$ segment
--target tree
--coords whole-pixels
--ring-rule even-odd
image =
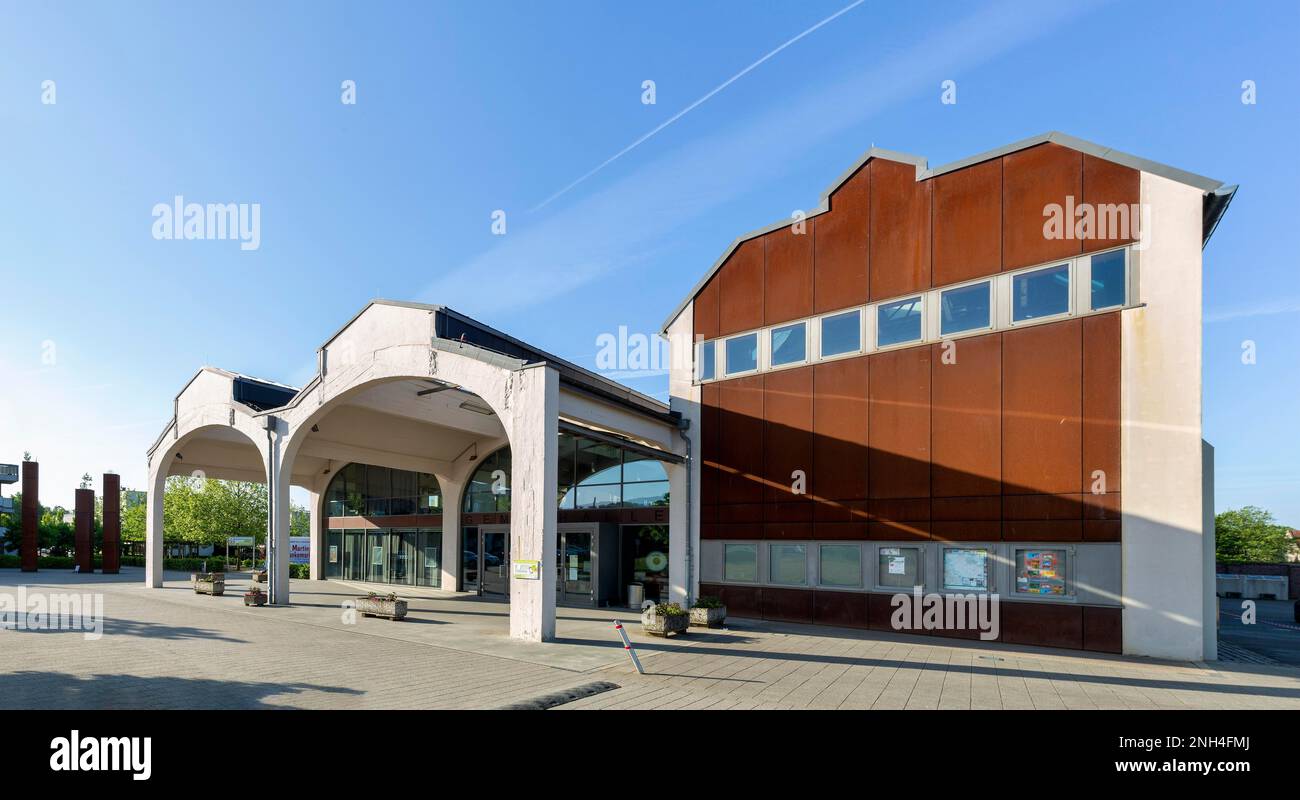
[[[1217,515],[1215,520],[1216,556],[1219,561],[1225,563],[1264,562],[1284,562],[1290,546],[1287,526],[1277,524],[1271,513],[1258,507],[1247,506],[1240,509],[1226,511]]]
[[[290,536],[306,536],[310,535],[310,513],[305,507],[299,506],[291,503],[290,514]]]
[[[260,484],[172,475],[167,481],[164,497],[164,530],[166,540],[218,545],[224,544],[228,536],[253,536],[258,544],[265,543],[268,511],[265,485]],[[122,512],[122,541],[144,541],[147,537],[147,502],[128,503],[123,489]],[[309,531],[309,515],[305,508],[293,505],[290,514],[290,535],[307,535]]]

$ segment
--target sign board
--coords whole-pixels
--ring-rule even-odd
[[[310,564],[310,544],[311,540],[309,536],[292,536],[289,538],[290,560],[290,564]]]
[[[512,560],[512,578],[522,580],[539,580],[541,572],[541,562],[534,560]]]
[[[7,484],[19,482],[19,466],[16,464],[0,464],[0,484]]]
[[[227,545],[232,546],[254,546],[254,536],[231,536],[227,538]]]

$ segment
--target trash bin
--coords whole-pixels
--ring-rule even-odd
[[[642,584],[638,583],[632,583],[627,586],[628,607],[639,611],[644,601],[644,588]]]

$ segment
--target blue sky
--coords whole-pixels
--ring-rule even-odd
[[[169,418],[171,398],[200,364],[212,364],[297,385],[310,377],[316,347],[371,297],[444,303],[592,368],[601,332],[652,332],[736,235],[813,205],[826,185],[871,144],[926,156],[933,166],[1053,129],[1243,186],[1205,255],[1205,435],[1217,448],[1217,507],[1260,504],[1300,528],[1300,361],[1294,331],[1300,317],[1297,136],[1300,18],[1294,3],[863,3],[787,47],[554,201],[544,201],[787,41],[850,4],[841,2],[591,3],[262,3],[0,4],[0,276],[5,298],[0,324],[0,462],[31,452],[42,461],[44,501],[70,504],[79,475],[115,469],[129,486],[144,486],[146,449]],[[245,252],[233,241],[157,241],[150,210],[180,194],[190,201],[261,204],[261,248]],[[665,397],[663,375],[624,376],[641,391]],[[940,104],[940,82],[957,81],[958,104]],[[1257,82],[1258,104],[1241,104],[1241,81]],[[507,236],[492,236],[491,213],[506,211]],[[356,81],[357,104],[340,103],[342,81]],[[1257,364],[1241,364],[1242,341],[1256,342]],[[57,104],[40,102],[45,80],[55,81]],[[640,102],[646,79],[656,81],[656,104]]]

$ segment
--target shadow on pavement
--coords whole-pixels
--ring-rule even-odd
[[[75,709],[266,709],[290,708],[265,701],[270,696],[313,692],[360,696],[361,690],[297,683],[265,683],[248,681],[96,674],[84,678],[65,673],[24,670],[5,675],[5,692],[0,697],[0,708]]]

